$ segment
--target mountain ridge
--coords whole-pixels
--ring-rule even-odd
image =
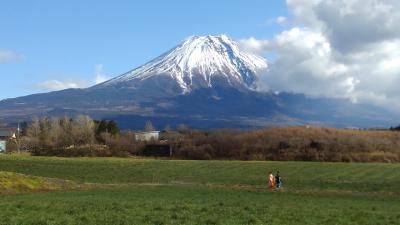
[[[0,101],[0,120],[11,122],[28,120],[33,116],[57,116],[85,114],[89,115],[96,119],[115,119],[124,128],[141,128],[147,120],[158,121],[154,123],[159,127],[183,123],[202,128],[234,128],[259,127],[277,125],[295,125],[310,124],[343,127],[388,127],[396,124],[397,115],[375,106],[366,104],[354,104],[346,99],[309,98],[302,94],[265,92],[259,91],[257,84],[260,70],[268,68],[268,62],[261,57],[242,51],[234,41],[226,36],[194,36],[174,48],[151,61],[139,67],[103,83],[84,89],[70,89],[48,93],[38,94]]]

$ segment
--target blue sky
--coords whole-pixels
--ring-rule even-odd
[[[58,1],[42,0],[34,1],[10,0],[1,2],[0,13],[0,72],[1,78],[0,99],[14,97],[46,91],[46,82],[56,81],[71,82],[79,81],[85,85],[93,84],[96,74],[102,76],[113,77],[139,66],[173,47],[190,35],[226,34],[234,39],[242,39],[253,37],[260,39],[269,39],[283,30],[281,26],[272,21],[279,16],[287,16],[287,7],[285,1],[245,0],[231,0],[217,1],[213,0],[191,1],[178,0],[160,1],[151,0],[141,1],[126,1],[118,0],[110,1],[68,0]]]

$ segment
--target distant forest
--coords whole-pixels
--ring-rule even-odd
[[[150,145],[170,145],[173,151],[172,158],[179,159],[208,160],[216,159],[235,160],[268,160],[291,161],[319,161],[342,162],[400,162],[400,127],[384,130],[359,130],[326,128],[305,126],[291,127],[268,128],[252,130],[243,130],[225,129],[208,131],[193,129],[183,125],[173,129],[167,127],[160,133],[160,140],[144,141],[135,141],[135,131],[120,131],[117,124],[113,121],[95,121],[87,116],[80,116],[73,119],[68,117],[56,118],[36,118],[23,129],[19,143],[9,143],[14,151],[18,148],[29,151],[34,155],[75,157],[84,156],[107,156],[130,157],[142,156],[145,148]],[[147,131],[156,130],[151,122],[147,122],[143,129]]]

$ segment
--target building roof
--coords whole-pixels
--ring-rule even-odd
[[[161,132],[159,131],[145,131],[141,132],[137,132],[134,134],[158,134]]]
[[[0,128],[0,137],[11,137],[16,133],[16,129],[10,128]]]

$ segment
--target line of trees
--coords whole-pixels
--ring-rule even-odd
[[[261,160],[328,161],[351,162],[400,162],[400,132],[386,131],[382,130],[378,131],[336,129],[330,128],[302,127],[269,128],[254,130],[220,130],[208,131],[191,129],[181,124],[175,131],[168,126],[161,135],[162,141],[149,144],[168,144],[173,147],[173,158],[184,159],[199,159],[203,160],[214,159]],[[95,121],[87,116],[79,116],[75,118],[64,117],[60,118],[35,118],[25,129],[21,142],[23,148],[28,149],[35,155],[82,156],[139,156],[148,143],[136,141],[134,132],[129,131],[121,132],[114,121]],[[143,126],[146,131],[156,130],[150,121]]]
[[[210,132],[198,131],[194,131],[188,132],[182,140],[176,147],[175,156],[180,158],[201,159],[228,159],[251,160],[269,160],[292,161],[323,161],[346,162],[400,162],[400,132],[382,131],[352,130],[327,128],[309,127],[285,127],[283,128],[268,128],[264,129],[247,131],[235,130],[222,130]]]
[[[121,134],[116,122],[104,120],[100,121],[96,121],[87,116],[82,115],[75,118],[64,117],[58,118],[35,118],[25,127],[21,141],[22,148],[30,151],[35,155],[79,156],[125,156],[135,154],[138,145],[134,142],[134,135],[131,131]]]

